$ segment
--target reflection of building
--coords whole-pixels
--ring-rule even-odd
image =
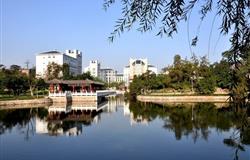
[[[49,123],[45,121],[47,120],[43,120],[37,117],[35,119],[36,133],[40,134],[44,134],[48,133],[48,127],[47,129],[48,124]]]
[[[124,103],[123,107],[124,105],[124,116],[125,116],[128,117],[126,116],[130,117],[130,114],[129,103]]]
[[[125,103],[125,101],[123,105],[124,107],[124,116],[129,117],[130,119],[130,125],[132,126],[137,124],[148,125],[148,120],[139,115],[138,115],[135,117],[133,113],[133,112],[130,111],[129,107],[129,103]]]
[[[123,107],[124,104],[124,100],[121,98],[117,98],[115,99],[110,99],[108,102],[107,107],[105,111],[107,112],[114,113],[112,112],[117,112],[117,108],[119,107]]]
[[[36,133],[39,134],[46,134],[56,136],[64,135],[71,136],[77,136],[81,134],[82,132],[82,124],[75,122],[72,123],[72,122],[65,123],[64,121],[55,121],[41,120],[40,118],[36,117]]]
[[[139,124],[148,125],[148,120],[144,118],[140,115],[138,115],[135,117],[132,111],[130,114],[130,122],[131,126],[134,125]]]
[[[109,100],[107,106],[107,107],[105,111],[109,113],[112,113],[117,112],[117,105],[116,100]]]
[[[124,81],[127,87],[129,85],[129,81],[130,83],[133,79],[135,75],[136,76],[142,75],[142,74],[147,72],[148,71],[152,73],[158,74],[157,73],[157,68],[152,65],[149,65],[149,64],[147,59],[134,59],[130,58],[129,63],[129,65],[124,68]]]
[[[69,65],[69,70],[70,74],[75,75],[81,74],[82,72],[82,54],[80,51],[76,50],[66,50],[66,53],[59,52],[57,51],[53,51],[45,52],[41,53],[36,56],[36,76],[39,77],[44,78],[46,75],[47,69],[47,65],[53,62],[57,64],[62,66],[65,63]]]
[[[49,113],[45,120],[41,120],[40,118],[36,117],[36,133],[41,134],[45,134],[59,136],[59,135],[76,136],[81,134],[83,129],[83,125],[91,125],[91,123],[98,123],[100,119],[100,115],[98,114],[103,111],[101,110],[106,107],[107,107],[107,102],[104,102],[100,104],[95,103],[85,104],[77,104],[77,103],[69,106],[62,104],[53,104],[55,105],[49,107],[48,112]]]

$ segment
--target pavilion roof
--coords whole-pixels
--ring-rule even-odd
[[[46,81],[46,83],[51,84],[60,84],[75,85],[83,85],[81,84],[87,85],[91,84],[100,85],[104,85],[104,83],[91,80],[88,79],[84,80],[62,80],[54,79],[52,80]]]

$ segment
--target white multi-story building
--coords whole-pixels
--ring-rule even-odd
[[[117,82],[116,81],[117,70],[116,72],[115,70],[110,68],[105,68],[107,69],[102,69],[100,70],[100,74],[99,78],[104,81],[108,83],[108,84],[113,82]]]
[[[129,66],[125,66],[123,72],[123,80],[125,84],[125,86],[129,87],[127,86],[129,86],[130,78],[130,67]]]
[[[130,58],[129,63],[129,65],[124,68],[124,81],[126,86],[128,86],[131,81],[133,80],[134,76],[136,76],[143,75],[141,74],[148,72],[146,71],[151,71],[149,72],[157,74],[157,68],[152,65],[149,64],[147,59],[146,58],[144,59],[134,59]]]
[[[116,78],[115,82],[119,83],[124,82],[124,78],[123,74],[116,74]]]
[[[89,66],[84,69],[85,74],[86,72],[90,72],[91,76],[95,77],[99,77],[100,75],[100,64],[97,60],[93,60],[89,62]]]
[[[85,73],[90,72],[91,76],[100,78],[102,80],[105,82],[109,83],[116,82],[123,82],[124,80],[123,75],[121,74],[117,74],[117,71],[113,69],[109,68],[101,68],[101,64],[100,63],[98,60],[91,60],[88,67],[84,68],[84,71]]]
[[[53,62],[57,64],[62,66],[65,63],[69,65],[69,70],[70,74],[75,75],[81,74],[82,72],[82,54],[80,51],[76,50],[66,50],[66,53],[59,52],[57,51],[53,51],[45,52],[41,53],[36,56],[36,76],[41,78],[45,78],[47,70],[47,65]]]

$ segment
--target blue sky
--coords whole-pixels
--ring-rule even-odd
[[[41,52],[53,50],[63,51],[67,49],[80,49],[83,53],[83,67],[88,66],[89,60],[96,59],[101,61],[103,67],[110,67],[122,72],[123,67],[128,64],[129,58],[148,58],[149,62],[154,65],[159,69],[172,63],[173,57],[177,53],[184,57],[189,58],[191,54],[189,48],[187,41],[187,23],[180,23],[178,34],[175,34],[173,38],[155,36],[158,30],[158,28],[150,32],[141,34],[134,28],[130,31],[123,34],[112,43],[108,42],[108,37],[114,28],[115,22],[120,16],[120,7],[119,2],[104,12],[103,5],[103,0],[21,0],[1,0],[1,45],[2,61],[4,65],[8,66],[12,64],[16,64],[24,66],[25,61],[29,60],[31,65],[35,65],[35,55]],[[209,58],[211,62],[218,61],[221,57],[221,52],[227,50],[230,46],[228,37],[222,36],[215,50],[215,46],[219,31],[218,19],[216,19],[210,43],[210,56]],[[211,28],[214,15],[210,13],[207,18],[202,24],[199,35],[199,40],[198,45],[193,49],[197,56],[203,56],[208,53],[209,39],[209,35]],[[199,20],[194,12],[191,17],[193,17],[190,21],[190,37],[193,37],[197,31]]]

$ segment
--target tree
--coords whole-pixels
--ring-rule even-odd
[[[174,56],[174,62],[173,62],[175,67],[179,66],[181,63],[181,56],[177,54],[177,55]]]
[[[205,77],[199,80],[196,87],[196,91],[201,94],[205,94],[208,95],[214,93],[216,84],[215,81],[214,77],[212,76],[208,76],[206,77]]]
[[[28,76],[28,81],[29,85],[30,95],[33,96],[33,94],[34,96],[33,91],[36,86],[36,82],[37,82],[35,77],[36,73],[35,71],[37,70],[35,68],[31,68],[33,69],[30,69]]]
[[[217,86],[218,87],[225,89],[229,89],[229,86],[231,82],[230,67],[229,63],[226,60],[222,59],[219,63],[217,62],[212,65],[212,71],[215,77]]]
[[[178,31],[178,24],[183,21],[189,21],[191,13],[195,7],[199,7],[198,13],[200,14],[200,21],[203,21],[209,13],[213,11],[216,15],[221,18],[220,29],[222,34],[229,34],[232,30],[232,35],[231,39],[232,43],[232,48],[236,51],[240,51],[240,53],[234,53],[236,59],[240,56],[244,55],[242,51],[242,47],[249,45],[250,41],[250,33],[249,18],[250,0],[218,0],[214,1],[210,0],[205,0],[201,2],[197,0],[182,0],[178,1],[174,0],[121,0],[122,9],[122,13],[121,18],[116,21],[116,25],[114,29],[109,38],[112,42],[116,36],[123,32],[132,28],[135,23],[139,23],[139,27],[138,30],[142,32],[146,32],[153,29],[158,23],[161,27],[157,35],[164,35],[171,36]],[[104,8],[107,9],[111,5],[117,1],[113,0],[104,0]],[[199,37],[194,37],[192,44],[195,45]]]
[[[75,76],[77,77],[71,77],[74,79],[83,80],[87,79],[92,80],[94,80],[94,77],[90,75],[92,74],[89,72],[85,72],[87,73],[83,73],[80,75]]]
[[[5,66],[2,64],[0,64],[0,68],[1,70],[5,69]]]
[[[171,65],[168,69],[168,74],[170,78],[170,87],[176,90],[184,90],[191,89],[192,87],[192,83],[194,79],[194,74],[197,68],[196,66],[195,68],[195,64],[190,61],[186,60],[182,60],[180,56],[179,55],[175,55],[173,65]]]
[[[19,75],[7,74],[5,78],[3,79],[2,80],[2,84],[5,88],[6,89],[9,91],[10,91],[16,96],[21,95],[19,94],[27,90],[28,88],[28,80],[27,76]]]
[[[55,79],[59,79],[61,76],[62,67],[56,63],[54,62],[50,63],[47,65],[46,79],[50,80]]]
[[[153,29],[156,26],[161,26],[159,32],[156,34],[161,36],[166,35],[171,37],[178,29],[178,24],[183,21],[189,21],[194,8],[199,8],[200,20],[201,22],[205,19],[207,15],[213,11],[221,20],[220,27],[221,34],[230,34],[231,48],[230,50],[232,54],[230,54],[229,60],[235,67],[230,69],[233,77],[232,81],[234,88],[237,88],[238,78],[236,77],[237,67],[248,54],[246,48],[250,46],[250,26],[249,22],[250,14],[250,0],[215,0],[217,1],[207,0],[202,1],[194,0],[178,0],[180,1],[172,0],[121,0],[122,9],[122,13],[121,18],[117,20],[115,27],[109,38],[110,41],[113,41],[116,36],[121,34],[126,30],[130,30],[136,22],[139,26],[138,30],[142,32],[146,32]],[[107,9],[111,5],[117,1],[113,0],[104,0],[104,8]],[[198,36],[195,36],[190,44],[195,46],[198,40]]]
[[[21,67],[18,65],[11,65],[10,68],[10,70],[15,71],[20,71]]]
[[[63,79],[66,80],[70,79],[72,76],[70,74],[70,69],[68,64],[66,63],[65,62],[62,66]]]

